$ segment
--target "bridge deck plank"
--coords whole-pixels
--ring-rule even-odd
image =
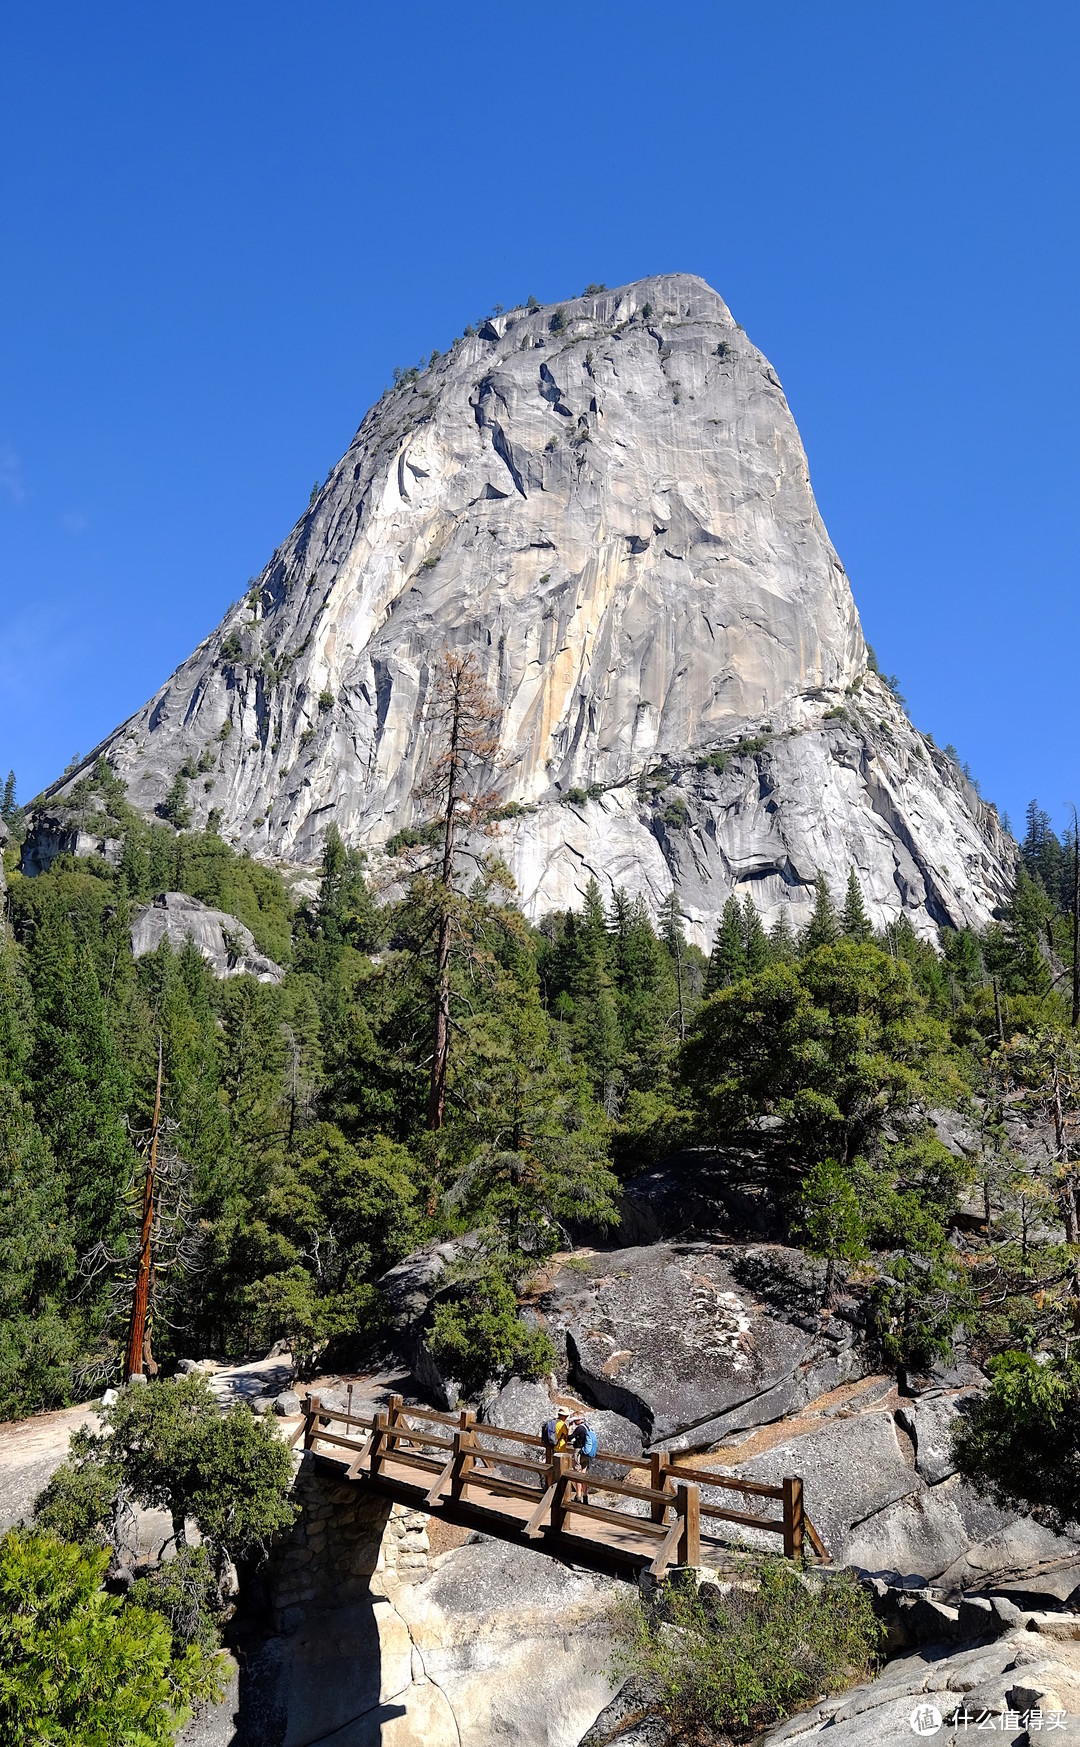
[[[504,1539],[522,1540],[544,1496],[539,1487],[527,1497],[513,1496],[485,1484],[482,1469],[469,1475],[467,1493],[460,1499],[441,1497],[431,1504],[432,1487],[419,1476],[415,1465],[396,1461],[392,1451],[382,1454],[376,1476],[372,1480],[367,1463],[362,1466],[328,1450],[316,1449],[317,1458],[362,1485],[370,1484],[399,1501],[465,1526],[471,1526]],[[628,1573],[652,1566],[657,1559],[657,1525],[647,1518],[638,1518],[627,1512],[622,1522],[615,1520],[621,1513],[611,1512],[607,1520],[570,1518],[558,1533],[549,1525],[541,1525],[530,1539],[533,1546],[549,1540],[564,1548],[567,1556]],[[702,1533],[702,1549],[723,1552],[728,1544]],[[603,1492],[602,1484],[593,1483],[591,1494]]]

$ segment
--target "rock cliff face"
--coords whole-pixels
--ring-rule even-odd
[[[1006,888],[1009,850],[994,814],[909,724],[868,662],[849,583],[815,506],[804,450],[775,372],[703,281],[673,274],[548,308],[500,313],[369,410],[345,457],[250,591],[147,705],[102,746],[138,806],[151,813],[186,769],[195,825],[215,812],[224,834],[263,856],[313,862],[332,819],[347,840],[373,849],[425,817],[416,792],[434,748],[426,717],[434,669],[443,648],[474,651],[501,705],[500,762],[492,777],[515,815],[501,826],[502,844],[530,914],[578,900],[591,873],[658,901],[675,884],[703,944],[731,888],[749,889],[767,919],[789,904],[798,923],[818,867],[840,888],[853,864],[878,922],[905,910],[923,934],[946,922],[983,922]]]

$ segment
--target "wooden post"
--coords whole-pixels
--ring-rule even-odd
[[[568,1452],[561,1451],[553,1453],[553,1482],[555,1486],[555,1493],[551,1509],[551,1527],[557,1532],[561,1532],[565,1525],[565,1509],[567,1494],[570,1482],[571,1458]]]
[[[700,1562],[700,1495],[696,1484],[679,1483],[676,1494],[676,1510],[682,1524],[678,1552],[678,1563],[684,1566],[697,1566]]]
[[[454,1467],[451,1485],[451,1497],[458,1501],[463,1497],[473,1466],[474,1458],[471,1453],[474,1443],[472,1428],[475,1417],[471,1409],[460,1409],[459,1428],[455,1431],[453,1440]]]
[[[803,1556],[804,1515],[803,1510],[803,1485],[801,1477],[784,1477],[783,1485],[784,1554],[787,1558],[801,1561]]]
[[[388,1419],[386,1411],[377,1411],[374,1416],[374,1424],[371,1437],[369,1460],[369,1473],[373,1479],[377,1476],[380,1466],[384,1450]]]
[[[665,1452],[653,1452],[650,1461],[650,1485],[652,1490],[670,1493],[670,1483],[666,1475],[671,1457]],[[668,1505],[654,1500],[650,1505],[651,1517],[654,1522],[664,1522]]]
[[[386,1454],[392,1456],[398,1445],[398,1438],[393,1435],[394,1431],[398,1424],[403,1403],[403,1397],[399,1394],[392,1394],[389,1399],[386,1421],[386,1434],[384,1442]]]
[[[318,1426],[318,1422],[321,1405],[320,1397],[308,1394],[304,1399],[303,1408],[305,1415],[305,1426],[303,1444],[304,1450],[310,1450],[314,1444]]]

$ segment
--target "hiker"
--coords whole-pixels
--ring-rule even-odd
[[[598,1440],[595,1432],[583,1415],[575,1413],[571,1418],[569,1430],[570,1445],[574,1453],[574,1467],[578,1471],[586,1475],[598,1449]],[[575,1485],[581,1502],[588,1503],[588,1483],[583,1480]]]
[[[565,1407],[560,1405],[556,1407],[554,1417],[548,1419],[542,1428],[541,1435],[548,1455],[570,1450],[570,1411]]]

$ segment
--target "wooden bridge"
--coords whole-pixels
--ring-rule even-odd
[[[346,1478],[400,1502],[464,1526],[506,1539],[524,1541],[574,1561],[600,1565],[623,1575],[663,1574],[670,1564],[697,1565],[730,1556],[731,1542],[701,1529],[702,1520],[756,1530],[780,1537],[785,1556],[800,1561],[810,1550],[825,1562],[831,1558],[804,1509],[801,1477],[787,1477],[778,1485],[736,1479],[715,1470],[682,1464],[661,1452],[645,1458],[599,1449],[589,1477],[574,1469],[571,1453],[551,1451],[538,1434],[478,1422],[470,1409],[451,1414],[404,1405],[402,1396],[391,1396],[388,1408],[369,1417],[340,1410],[309,1394],[303,1401],[304,1420],[291,1440],[339,1469]],[[769,1516],[702,1499],[702,1489],[780,1505]],[[594,1470],[602,1463],[621,1478],[599,1477]],[[589,1503],[589,1494],[602,1496],[604,1503]]]

